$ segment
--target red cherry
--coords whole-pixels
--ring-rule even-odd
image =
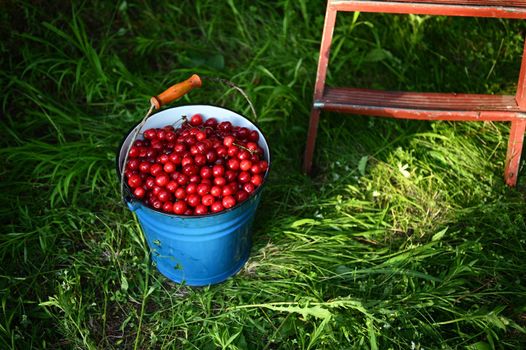
[[[203,118],[201,114],[196,114],[192,116],[190,120],[190,124],[193,126],[200,126],[203,122]]]
[[[130,176],[128,180],[128,184],[131,188],[135,188],[139,187],[142,183],[142,180],[140,176],[136,174],[134,174]]]
[[[160,140],[164,140],[166,135],[166,130],[162,129],[158,129],[157,132],[157,138]]]
[[[200,131],[198,132],[197,132],[195,136],[198,141],[202,141],[206,139],[207,137],[206,132]]]
[[[182,158],[181,154],[177,153],[174,152],[169,155],[169,159],[174,165],[178,165],[181,164]]]
[[[209,163],[213,163],[217,160],[218,156],[217,152],[214,150],[209,150],[205,155],[208,162]]]
[[[174,172],[170,174],[170,176],[172,180],[177,182],[178,178],[181,174],[180,172],[176,171],[174,171]]]
[[[198,147],[196,146],[198,145],[192,145],[190,148],[190,153],[193,157],[194,156],[200,152]]]
[[[152,201],[152,207],[155,209],[159,210],[161,209],[163,204],[162,203],[160,200],[156,199]]]
[[[139,170],[143,173],[149,173],[150,171],[151,163],[144,161],[145,162],[141,162],[139,166]]]
[[[165,202],[162,207],[163,212],[170,213],[170,214],[173,213],[173,203],[171,202]]]
[[[229,135],[230,136],[225,136],[223,140],[223,145],[227,147],[231,147],[235,141],[235,139],[234,137]]]
[[[227,164],[228,168],[235,171],[235,170],[239,170],[240,166],[240,164],[239,160],[235,158],[230,158],[232,159],[228,159]]]
[[[196,206],[194,212],[197,215],[203,215],[209,212],[207,206],[203,205],[204,204],[200,204]]]
[[[156,176],[155,181],[157,185],[163,187],[167,185],[170,180],[169,176],[168,175],[164,173],[160,173],[160,174]]]
[[[139,169],[140,161],[139,159],[129,159],[127,168],[132,170],[136,170]]]
[[[248,199],[249,195],[245,190],[239,190],[236,194],[236,196],[235,196],[238,203],[240,203]]]
[[[230,146],[229,148],[228,146],[227,153],[228,157],[236,157],[239,151],[239,148],[235,146]]]
[[[156,151],[161,151],[163,147],[163,146],[162,142],[158,139],[153,139],[151,142],[151,148],[155,150]]]
[[[216,148],[217,156],[220,157],[226,157],[228,154],[228,148],[224,146],[220,146]]]
[[[248,193],[250,194],[251,193],[255,190],[255,185],[253,183],[249,182],[248,182],[243,185],[243,189]]]
[[[135,146],[133,146],[130,148],[129,155],[127,156],[134,158],[139,156],[140,154],[140,148]]]
[[[155,185],[155,178],[153,177],[147,177],[145,181],[145,185],[146,189],[152,189]]]
[[[195,194],[190,194],[186,199],[187,204],[192,207],[195,207],[201,203],[201,198],[199,195]]]
[[[222,194],[222,187],[220,186],[214,185],[216,186],[211,187],[210,192],[210,194],[214,196],[215,197],[220,197]]]
[[[155,130],[156,129],[149,129],[145,131],[144,131],[143,135],[145,139],[147,139],[151,140],[157,138],[157,134]]]
[[[169,201],[171,197],[170,192],[164,189],[161,189],[158,194],[157,196],[160,201],[163,202]]]
[[[206,206],[211,206],[212,204],[215,200],[214,196],[210,194],[209,194],[202,196],[202,204]]]
[[[239,173],[238,178],[239,182],[244,183],[245,183],[249,182],[251,178],[250,173],[246,172],[247,171],[243,171]]]
[[[257,143],[252,142],[248,142],[246,145],[246,148],[252,153],[256,152],[257,151],[259,147],[258,147]]]
[[[194,161],[195,165],[196,165],[200,167],[206,164],[207,162],[207,157],[202,154],[196,154],[194,157]]]
[[[223,166],[221,165],[214,165],[212,169],[213,176],[216,177],[222,177],[224,174],[225,170]]]
[[[175,195],[176,198],[181,200],[185,198],[186,198],[186,192],[184,188],[182,187],[178,187],[175,191],[174,195]]]
[[[212,147],[215,149],[216,149],[222,145],[222,143],[219,139],[215,138],[214,138],[212,143]]]
[[[183,167],[183,173],[189,176],[195,175],[197,174],[199,170],[198,167],[192,164],[190,164]]]
[[[182,201],[178,201],[173,204],[173,212],[176,214],[181,215],[185,213],[187,209],[187,205],[186,202]]]
[[[197,141],[194,135],[191,135],[187,136],[184,140],[184,142],[188,145],[194,145]]]
[[[151,175],[156,176],[162,172],[163,168],[160,164],[156,163],[150,166],[150,173]]]
[[[183,153],[187,151],[187,147],[186,146],[184,143],[176,143],[174,147],[174,152],[179,153],[179,154]]]
[[[243,171],[249,171],[252,166],[252,162],[250,160],[246,159],[239,162],[239,168]]]
[[[161,187],[156,185],[156,186],[153,187],[152,192],[155,197],[157,197],[160,192],[162,189]]]
[[[249,134],[248,139],[253,142],[257,142],[259,139],[259,134],[256,130],[252,130]]]
[[[211,168],[207,166],[202,166],[200,170],[200,176],[203,178],[208,178],[212,177],[213,173]]]
[[[210,185],[203,183],[202,183],[197,186],[197,194],[201,196],[203,196],[209,193],[211,188]]]
[[[221,212],[220,211],[224,210],[224,207],[221,201],[217,201],[211,204],[210,208],[213,213]]]
[[[133,194],[138,198],[141,199],[145,196],[146,192],[144,188],[142,187],[136,187],[134,190]]]
[[[197,184],[201,182],[202,180],[200,176],[196,174],[197,175],[193,175],[189,177],[189,181],[190,183],[194,183]]]
[[[259,162],[259,166],[261,170],[261,172],[265,172],[268,168],[268,162],[264,160],[262,160]]]
[[[187,194],[193,194],[197,193],[197,189],[198,185],[195,183],[191,183],[186,186],[186,190]]]
[[[238,175],[237,171],[232,170],[228,170],[225,172],[225,176],[224,176],[227,181],[228,182],[232,182],[236,180]]]
[[[182,173],[180,173],[176,180],[178,184],[182,186],[182,185],[186,185],[189,181],[189,177],[186,175]]]
[[[240,161],[243,160],[250,159],[250,152],[246,151],[248,150],[241,149],[238,153],[237,157]]]
[[[169,142],[171,142],[175,141],[176,137],[176,134],[172,131],[166,131],[165,140]]]
[[[210,178],[202,178],[201,181],[201,183],[206,184],[210,186],[212,186],[212,182]]]
[[[241,127],[238,132],[238,137],[243,140],[246,140],[248,137],[250,133],[250,131],[249,129],[245,127]]]
[[[227,195],[229,196],[225,196],[222,200],[222,205],[227,209],[232,208],[234,205],[235,207],[236,202],[235,198],[231,195]],[[213,211],[213,206],[212,209]]]
[[[254,174],[253,176],[252,174],[251,183],[253,184],[257,187],[261,185],[263,181],[263,179],[261,175],[259,174]]]
[[[222,122],[217,125],[217,129],[220,131],[225,132],[229,132],[232,128],[232,124],[230,122],[226,121],[225,121],[223,122]]]
[[[222,186],[226,185],[227,182],[225,178],[223,177],[215,177],[213,181],[214,184],[218,186]]]
[[[158,157],[160,163],[164,164],[168,162],[169,160],[169,156],[167,154],[163,154]]]
[[[177,182],[176,182],[172,180],[173,181],[167,182],[169,183],[165,186],[168,191],[173,193],[178,187],[178,186]]]
[[[205,140],[202,142],[198,142],[195,146],[199,152],[200,153],[205,154],[211,147],[211,143],[209,140]]]
[[[214,129],[217,127],[218,123],[217,119],[213,118],[209,118],[205,121],[204,126],[206,127],[210,127]]]
[[[169,161],[165,163],[163,169],[166,173],[171,173],[175,171],[175,164]]]
[[[222,196],[224,197],[229,196],[235,193],[231,186],[224,186],[222,190]]]
[[[189,156],[184,156],[181,162],[181,166],[185,167],[185,166],[194,164],[194,160],[193,157]]]
[[[233,193],[237,192],[237,191],[240,187],[239,183],[235,181],[230,183],[226,186],[229,186],[232,190]]]

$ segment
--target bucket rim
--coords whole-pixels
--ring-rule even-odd
[[[124,188],[126,195],[122,199],[126,204],[136,202],[143,208],[152,211],[157,214],[188,220],[198,219],[206,217],[212,217],[222,215],[233,211],[248,203],[250,199],[259,195],[267,181],[272,165],[271,147],[268,141],[264,135],[260,127],[253,121],[248,118],[244,115],[232,109],[220,106],[209,104],[191,104],[187,105],[175,106],[162,109],[157,111],[150,116],[151,117],[157,114],[171,109],[175,109],[181,107],[194,107],[205,106],[223,109],[234,113],[249,121],[259,132],[262,136],[268,149],[268,167],[263,178],[262,185],[257,187],[249,196],[245,201],[238,203],[234,206],[216,213],[209,213],[201,215],[182,215],[166,213],[146,205],[139,199],[135,197],[131,189],[126,181],[124,183]],[[132,126],[124,136],[119,144],[116,154],[116,171],[120,185],[121,173],[119,169],[120,157],[120,152],[126,140],[132,131],[139,126],[140,121]],[[123,171],[126,165],[123,164]]]

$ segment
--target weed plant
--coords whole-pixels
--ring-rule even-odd
[[[313,178],[301,174],[301,159],[306,136],[325,7],[324,1],[221,1],[199,0],[188,2],[160,1],[100,1],[78,2],[6,1],[0,5],[1,166],[0,177],[2,233],[0,237],[0,349],[47,349],[524,349],[526,345],[526,232],[525,173],[522,162],[518,188],[506,188],[502,177],[509,129],[508,124],[410,121],[322,113],[315,157],[316,170]],[[257,122],[268,137],[274,155],[272,169],[255,222],[250,259],[240,273],[221,284],[199,289],[171,283],[152,266],[139,223],[120,200],[114,155],[124,135],[146,112],[149,98],[193,73],[229,79],[244,89],[256,105]],[[506,94],[515,92],[526,25],[521,21],[350,13],[337,17],[328,84],[388,89]],[[174,104],[208,103],[226,106],[254,119],[244,98],[224,86],[209,83]]]

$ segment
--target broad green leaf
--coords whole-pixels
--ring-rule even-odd
[[[363,156],[360,160],[358,164],[358,169],[359,173],[363,176],[365,175],[366,168],[368,160],[368,156]]]
[[[446,226],[446,228],[433,235],[432,240],[433,241],[437,241],[442,239],[446,232],[447,232],[448,228]]]

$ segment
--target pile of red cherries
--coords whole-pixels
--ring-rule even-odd
[[[142,140],[135,140],[129,151],[128,159],[125,170],[125,178],[134,196],[148,206],[156,210],[171,214],[184,215],[203,215],[220,212],[248,199],[263,182],[269,165],[265,159],[263,149],[258,145],[259,133],[255,130],[232,125],[229,121],[218,122],[215,118],[204,119],[201,114],[196,114],[189,118],[183,117],[181,125],[176,128],[172,125],[144,130]]]

